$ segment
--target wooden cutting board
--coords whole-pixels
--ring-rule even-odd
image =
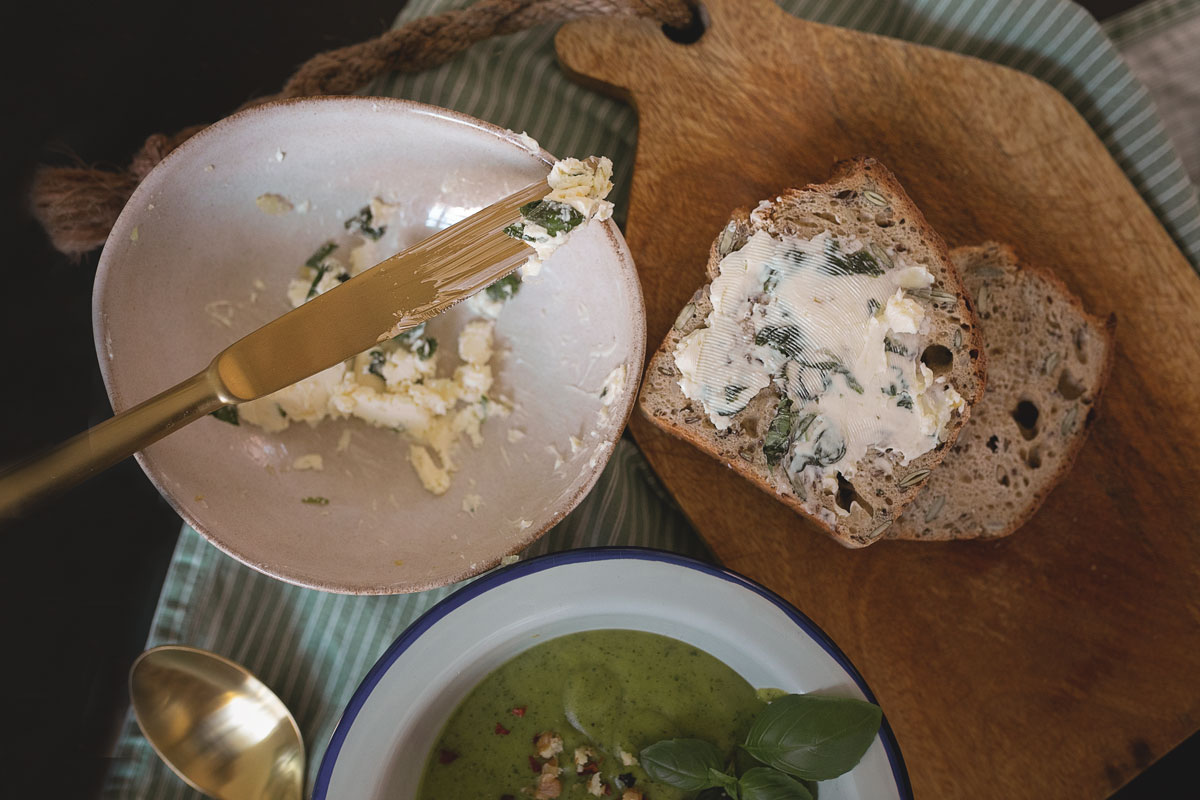
[[[1050,86],[1010,69],[940,51],[794,19],[766,0],[705,0],[709,28],[695,44],[676,44],[649,22],[608,19],[569,24],[556,39],[561,62],[578,79],[632,101],[639,115],[639,137],[626,233],[645,290],[651,350],[702,279],[707,250],[732,209],[826,177],[835,159],[872,154],[892,169],[951,246],[995,239],[1013,244],[1022,258],[1052,268],[1097,314],[1117,313],[1118,356],[1098,422],[1073,471],[1031,523],[1007,540],[935,544],[884,541],[864,550],[845,550],[719,463],[635,417],[631,422],[637,441],[694,524],[724,564],[771,587],[807,613],[839,643],[873,687],[897,734],[917,797],[1105,797],[1200,726],[1200,412],[1200,280],[1083,118]]]

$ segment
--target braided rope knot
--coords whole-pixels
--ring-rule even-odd
[[[542,25],[598,16],[645,17],[671,27],[684,27],[693,14],[686,0],[480,0],[472,6],[419,19],[361,43],[317,54],[299,67],[277,96],[256,99],[242,107],[257,105],[272,99],[349,94],[386,72],[418,72],[441,65],[479,41]],[[30,211],[46,231],[55,249],[76,257],[103,245],[116,219],[138,184],[165,156],[205,126],[196,124],[171,135],[157,133],[148,137],[127,168],[119,171],[82,167],[41,167],[35,172],[30,193]]]

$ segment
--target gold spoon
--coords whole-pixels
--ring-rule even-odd
[[[131,667],[129,681],[132,706],[139,728],[164,762],[190,786],[218,800],[299,800],[303,795],[305,754],[301,733],[292,715],[275,694],[245,668],[211,652],[180,645],[163,645],[142,653]]]

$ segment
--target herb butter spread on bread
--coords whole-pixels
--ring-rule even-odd
[[[1009,535],[1029,519],[1070,468],[1096,416],[1099,398],[1112,363],[1114,317],[1104,321],[1086,313],[1078,299],[1052,275],[1018,262],[1010,248],[994,244],[952,250],[952,257],[975,301],[989,362],[988,390],[938,470],[931,474],[920,494],[886,534],[888,538],[931,540],[991,538]]]
[[[737,212],[713,245],[708,271],[711,280],[685,308],[652,363],[641,407],[659,425],[712,453],[823,526],[846,546],[863,546],[877,540],[916,493],[960,428],[983,389],[983,358],[973,315],[945,246],[890,172],[869,158],[844,163],[828,183],[789,191],[749,212]]]

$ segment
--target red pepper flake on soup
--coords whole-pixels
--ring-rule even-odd
[[[509,730],[503,727],[501,723],[497,722],[495,728],[495,733],[498,735],[507,735],[511,732]]]

